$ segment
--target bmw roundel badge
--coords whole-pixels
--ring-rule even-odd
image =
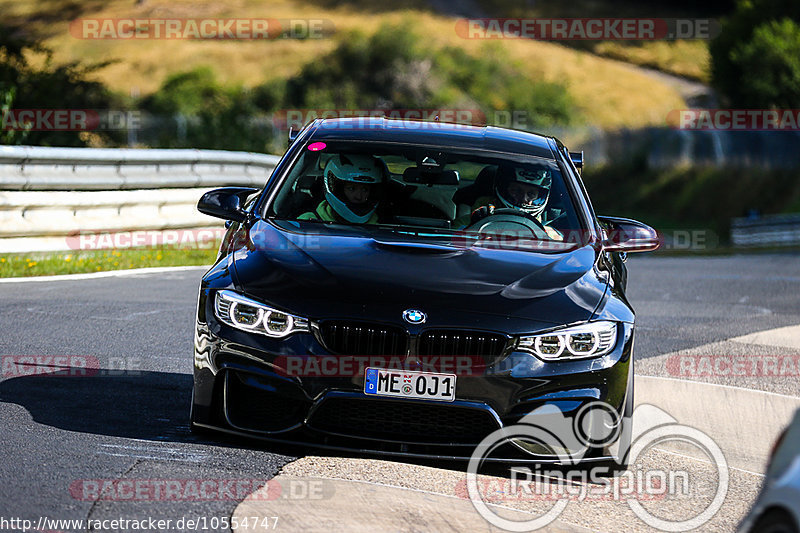
[[[425,313],[419,310],[413,309],[408,309],[403,312],[403,317],[406,322],[413,324],[420,324],[425,322],[427,317]]]

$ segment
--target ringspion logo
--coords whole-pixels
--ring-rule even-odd
[[[639,405],[631,417],[622,415],[614,407],[602,402],[592,402],[582,405],[573,416],[568,416],[555,406],[545,405],[524,416],[517,424],[501,428],[486,436],[473,451],[467,467],[466,496],[462,487],[456,486],[457,494],[468,497],[479,514],[492,525],[508,531],[535,531],[555,521],[573,500],[624,501],[632,512],[645,524],[663,531],[688,531],[704,525],[718,512],[725,500],[729,485],[729,471],[727,461],[718,444],[706,434],[695,428],[681,424],[666,412],[652,405]],[[701,452],[716,471],[716,489],[710,502],[692,506],[691,514],[674,519],[662,517],[643,506],[642,502],[666,499],[670,501],[695,500],[700,479],[686,471],[649,469],[636,462],[652,448],[670,442],[681,443]],[[545,458],[556,463],[560,468],[513,468],[510,482],[488,483],[477,476],[482,464],[503,446],[513,446],[529,454],[532,460]],[[609,467],[582,462],[616,442],[620,445],[617,458],[625,458],[634,467],[627,469],[612,481],[608,481]],[[547,509],[537,508],[526,521],[513,520],[501,515],[490,504],[511,501],[532,501],[552,503]],[[630,442],[619,442],[620,435],[630,435]],[[634,427],[633,418],[643,422]],[[647,420],[660,420],[648,426]]]

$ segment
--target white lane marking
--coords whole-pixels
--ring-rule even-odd
[[[643,374],[634,374],[637,376],[645,377],[649,379],[655,379],[669,381],[675,381],[690,384],[695,384],[744,391],[750,393],[757,393],[769,396],[797,400],[799,396],[794,396],[771,392],[736,386],[706,382],[684,379],[659,376],[655,376]]]
[[[116,457],[132,457],[136,458],[166,461],[174,461],[198,463],[208,459],[208,455],[201,453],[192,453],[177,447],[159,446],[153,446],[151,442],[143,446],[139,445],[113,444],[99,444],[103,448],[107,448],[107,450],[98,450],[98,454]]]
[[[25,277],[5,278],[0,278],[0,283],[50,282],[53,281],[69,281],[104,278],[111,277],[120,277],[140,275],[199,270],[208,270],[209,266],[187,266],[165,267],[155,267],[87,273],[62,275]]]
[[[101,444],[102,447],[115,448],[137,450],[144,450],[149,449],[162,451],[166,451],[181,452],[182,448],[175,447],[159,446],[135,446],[120,444]]]
[[[186,463],[203,463],[207,458],[205,457],[194,457],[190,456],[184,457],[160,456],[148,455],[143,455],[128,453],[115,453],[100,451],[98,454],[107,456],[116,457],[132,458],[141,459],[161,461],[188,462]]]
[[[739,343],[760,345],[773,346],[794,349],[800,349],[800,325],[794,325],[761,331],[727,339],[730,341]]]
[[[657,447],[652,448],[662,453],[671,455],[712,465],[715,465],[712,461],[695,457],[689,455],[663,449],[656,446]],[[764,478],[766,474],[755,472],[745,469],[728,465],[728,470],[734,470],[738,471],[755,476]]]
[[[134,317],[141,316],[157,314],[166,310],[162,309],[157,309],[155,310],[140,312],[126,313],[126,316],[122,317],[97,316],[95,315],[90,316],[87,318],[94,319],[108,320],[123,321],[128,321],[133,319]]]
[[[272,477],[272,481],[281,481],[280,476],[287,478],[297,478],[318,479],[332,481],[342,481],[354,483],[359,483],[376,486],[438,496],[464,501],[469,501],[469,498],[465,499],[459,496],[420,489],[387,484],[372,481],[360,480],[322,476],[300,476],[281,474]],[[493,507],[535,516],[535,513],[494,503],[486,503],[487,506]],[[585,526],[563,520],[560,517],[557,522],[581,528],[585,530]],[[259,491],[263,490],[263,486],[262,488],[246,497],[239,505],[248,502],[251,497]]]

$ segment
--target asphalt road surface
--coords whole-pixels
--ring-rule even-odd
[[[0,353],[4,362],[0,393],[1,444],[0,479],[0,530],[23,530],[22,522],[2,522],[14,518],[31,520],[34,528],[63,531],[87,528],[39,522],[40,517],[64,520],[131,518],[172,519],[169,530],[176,531],[177,519],[204,519],[208,530],[230,517],[241,499],[288,464],[309,451],[220,438],[211,441],[193,436],[188,429],[194,308],[201,269],[66,281],[0,283]],[[726,350],[729,338],[778,327],[800,324],[800,258],[792,253],[701,258],[665,257],[630,258],[629,298],[637,311],[637,370],[643,367],[648,375],[670,375],[658,358],[671,353],[708,347]],[[375,461],[369,458],[342,458],[334,454],[317,461],[318,474],[352,467],[374,473],[382,468],[426,472],[425,479],[458,475],[454,469],[437,471],[429,466]],[[187,492],[181,498],[166,498],[167,483],[189,492],[193,481],[214,480],[223,495],[208,502]],[[746,382],[731,376],[728,383],[800,396],[796,378]],[[116,501],[93,501],[92,496],[108,481],[121,479],[154,480],[150,486],[139,485],[117,493]],[[758,485],[750,480],[750,490],[732,504],[736,509],[720,528],[728,528],[744,512]],[[45,375],[54,368],[77,361],[89,361],[89,375]],[[338,528],[347,530],[347,517],[342,515]],[[305,462],[299,474],[314,475]],[[23,371],[19,361],[33,361]],[[583,521],[591,526],[602,516]],[[297,512],[302,514],[305,503],[298,503]]]

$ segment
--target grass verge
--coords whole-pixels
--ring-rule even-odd
[[[153,267],[210,265],[215,261],[217,246],[212,248],[199,250],[160,249],[149,248],[99,251],[59,252],[12,254],[0,254],[0,278],[59,275]]]
[[[154,267],[185,266],[203,266],[210,265],[215,261],[217,247],[207,250],[137,249],[105,251],[61,252],[16,254],[0,254],[0,278],[14,278],[72,274]],[[661,231],[666,235],[679,238],[671,241],[655,253],[659,255],[690,255],[694,256],[771,253],[800,253],[800,247],[796,246],[783,247],[737,248],[715,242],[713,238],[703,237],[705,246],[696,246],[695,235],[688,230],[672,229]]]

